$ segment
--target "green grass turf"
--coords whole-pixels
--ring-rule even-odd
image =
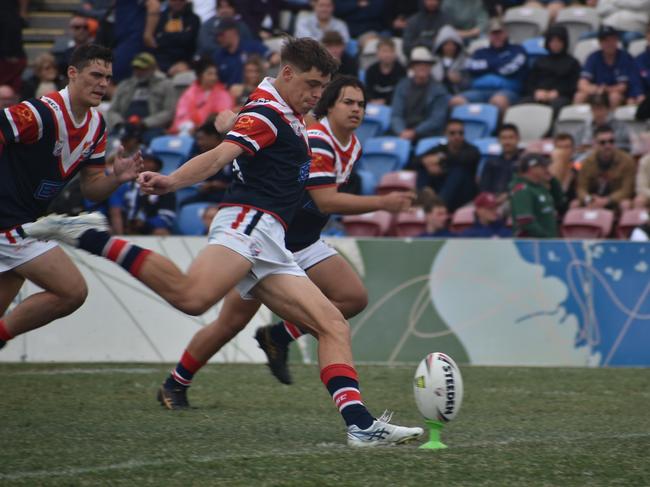
[[[293,365],[295,385],[283,386],[273,380],[263,365],[210,365],[199,374],[189,396],[195,409],[176,413],[162,409],[154,399],[156,389],[169,367],[144,365],[0,365],[3,386],[0,395],[0,485],[97,485],[336,486],[617,486],[650,486],[650,371],[635,369],[494,368],[464,367],[465,398],[457,420],[444,428],[443,437],[450,449],[442,451],[417,450],[417,444],[366,451],[346,449],[343,424],[319,379],[316,367]],[[377,416],[386,408],[395,410],[394,420],[402,424],[422,424],[413,400],[411,380],[415,367],[360,366],[365,401]]]

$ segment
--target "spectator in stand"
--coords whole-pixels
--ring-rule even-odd
[[[578,176],[577,191],[577,199],[571,202],[571,207],[607,208],[619,211],[630,208],[632,203],[635,181],[635,164],[633,158],[627,153],[615,147],[614,132],[610,126],[605,125],[596,129],[594,150],[584,159]]]
[[[464,92],[454,97],[451,102],[453,106],[468,103],[490,103],[496,106],[503,112],[512,104],[517,102],[523,90],[523,84],[526,74],[527,57],[524,49],[519,45],[510,43],[502,22],[498,19],[491,19],[489,27],[489,46],[477,50],[467,62],[466,69],[472,77],[470,90]]]
[[[64,88],[66,84],[65,78],[59,73],[55,58],[51,53],[43,53],[38,55],[33,64],[34,75],[23,82],[22,95],[22,99],[33,98],[38,98],[44,95]]]
[[[593,146],[594,134],[597,128],[604,125],[608,125],[614,130],[616,143],[617,147],[625,148],[629,148],[630,144],[629,133],[627,126],[622,122],[614,119],[613,115],[609,102],[609,98],[606,92],[599,94],[588,96],[587,102],[590,106],[591,114],[591,123],[577,126],[571,133],[578,146],[578,150],[582,152],[590,150]]]
[[[518,168],[519,160],[524,151],[519,148],[520,137],[518,129],[516,125],[507,123],[502,125],[498,131],[498,137],[501,148],[501,154],[490,156],[485,162],[479,178],[479,190],[482,192],[489,192],[495,194],[500,203],[505,202],[508,197],[508,188],[510,183]]]
[[[159,14],[159,5],[150,0],[115,0],[114,11],[114,19],[112,31],[112,48],[114,56],[113,69],[113,81],[118,83],[132,75],[131,62],[136,54],[142,52],[145,46],[154,46],[153,34]]]
[[[403,37],[408,18],[417,13],[419,6],[421,0],[401,0],[399,1],[387,1],[384,5],[384,25],[389,28],[392,36]]]
[[[414,141],[420,138],[436,135],[441,133],[445,124],[449,96],[446,89],[432,78],[431,69],[435,61],[431,53],[427,48],[420,46],[412,50],[409,66],[412,76],[403,78],[396,86],[392,102],[391,127],[393,133],[406,140]]]
[[[137,182],[133,181],[124,184],[109,198],[109,211],[114,232],[118,234],[135,235],[147,235],[166,236],[171,234],[176,215],[175,208],[175,194],[171,192],[161,196],[157,195],[148,195],[142,192]],[[162,167],[162,161],[151,152],[147,151],[142,153],[145,171],[159,172]]]
[[[650,0],[598,0],[596,8],[601,19],[601,25],[624,25],[631,29],[631,33],[643,34],[646,26],[650,20]],[[627,36],[626,41],[631,40]]]
[[[430,189],[426,188],[419,194],[418,199],[425,212],[426,218],[426,231],[420,235],[420,237],[431,238],[448,238],[457,236],[449,230],[449,212],[443,200],[438,197]]]
[[[569,133],[558,133],[554,138],[554,146],[551,155],[551,163],[549,167],[549,172],[558,182],[563,194],[563,201],[568,202],[573,201],[576,197],[576,190],[578,174],[574,164],[575,148],[574,138]],[[557,209],[561,215],[566,211],[566,207],[561,207]]]
[[[478,149],[473,145],[467,142],[464,137],[464,126],[463,121],[451,118],[447,122],[445,131],[446,143],[438,145],[422,155],[415,165],[418,172],[418,187],[428,186],[433,189],[445,203],[449,210],[453,211],[471,201],[477,193],[476,184],[476,172],[481,157]]]
[[[298,21],[295,28],[295,37],[311,37],[321,42],[325,33],[329,31],[339,32],[345,44],[349,41],[350,37],[347,25],[345,22],[337,18],[333,17],[334,7],[334,0],[312,0],[312,6],[313,12],[307,15],[299,17]]]
[[[455,29],[447,25],[441,28],[436,38],[434,46],[434,51],[436,62],[432,69],[432,73],[435,80],[443,84],[451,95],[455,95],[467,88],[468,81],[464,75],[464,69],[466,62],[466,58],[464,50],[463,42]]]
[[[280,10],[284,0],[234,0],[238,11],[241,12],[242,19],[256,39],[265,39],[275,35],[281,34],[278,27]]]
[[[9,85],[0,85],[0,110],[7,108],[16,104],[19,102],[19,98],[13,88]]]
[[[650,152],[640,159],[635,179],[636,195],[634,202],[634,208],[643,208],[650,209]]]
[[[340,62],[338,73],[344,75],[358,76],[359,67],[356,59],[345,52],[345,43],[340,33],[335,31],[327,31],[322,37],[321,42],[332,56]]]
[[[554,238],[558,237],[557,215],[556,211],[557,203],[548,188],[549,175],[548,168],[550,162],[548,158],[541,154],[532,153],[523,155],[519,164],[519,173],[513,178],[509,188],[510,205],[513,222],[513,232],[516,238]]]
[[[450,19],[440,10],[441,0],[422,0],[419,11],[415,14],[408,18],[403,37],[403,51],[407,58],[409,58],[412,50],[417,46],[425,46],[432,50],[434,45],[434,41],[439,31],[443,26],[451,23]]]
[[[176,102],[176,96],[171,80],[167,79],[164,74],[157,70],[156,59],[150,53],[140,53],[132,60],[133,76],[119,83],[112,100],[106,119],[110,130],[114,131],[119,128],[119,125],[128,122],[141,125],[144,132],[144,140],[147,144],[155,136],[162,135],[173,120]]]
[[[279,54],[270,52],[268,48],[261,42],[256,40],[245,40],[240,37],[238,23],[233,19],[224,19],[220,23],[216,30],[216,36],[219,47],[213,53],[214,59],[220,73],[222,82],[228,86],[243,82],[243,65],[250,56],[257,55],[268,60],[272,66],[279,64]]]
[[[174,65],[178,63],[190,64],[196,50],[198,33],[200,26],[200,19],[192,10],[192,5],[185,0],[168,0],[168,8],[161,12],[154,34],[154,53],[160,69],[166,73],[175,71]]]
[[[383,37],[379,39],[377,46],[377,59],[379,60],[367,68],[365,76],[365,81],[369,102],[377,104],[387,105],[391,104],[394,91],[397,84],[400,80],[406,76],[406,70],[402,64],[398,61],[395,44],[391,38]]]
[[[336,0],[334,16],[346,22],[351,37],[358,39],[365,35],[381,33],[385,28],[383,16],[384,5],[392,0]]]
[[[20,92],[22,80],[21,76],[27,64],[26,56],[23,46],[22,30],[27,24],[27,6],[28,2],[25,0],[5,0],[0,2],[0,85],[10,85],[16,94]]]
[[[243,83],[232,85],[229,91],[234,100],[235,105],[234,112],[238,111],[239,107],[243,106],[246,102],[249,96],[257,87],[261,83],[265,76],[265,65],[262,59],[259,56],[251,55],[244,64],[243,73]]]
[[[220,203],[225,193],[233,178],[232,162],[218,172],[207,179],[199,185],[197,194],[186,198],[180,202],[181,206],[191,203],[202,202]],[[212,149],[221,143],[223,138],[216,129],[214,121],[214,117],[210,117],[195,133],[195,155],[204,153]]]
[[[195,63],[196,80],[181,96],[176,106],[176,112],[172,126],[172,132],[182,132],[191,133],[197,127],[204,123],[209,116],[225,110],[231,110],[234,106],[234,102],[230,94],[223,84],[219,82],[217,67],[212,60],[203,58]]]
[[[547,32],[545,44],[548,54],[540,57],[536,60],[528,76],[526,101],[547,104],[553,108],[556,115],[563,106],[571,104],[576,91],[581,69],[580,65],[576,59],[568,53],[569,39],[567,29],[563,26],[550,26]]]
[[[615,28],[608,26],[601,26],[598,32],[598,37],[601,49],[590,54],[585,62],[578,85],[578,90],[574,97],[574,103],[584,103],[590,95],[607,93],[610,105],[613,109],[628,102],[633,104],[641,100],[642,91],[640,76],[634,60],[625,50],[618,48],[619,35]]]
[[[635,58],[635,61],[639,70],[642,84],[642,91],[644,94],[644,98],[650,96],[650,27],[649,23],[646,32],[646,40],[647,44],[645,50]]]
[[[442,2],[441,12],[449,19],[451,26],[456,29],[460,37],[465,40],[468,40],[479,37],[487,31],[489,21],[489,17],[483,0],[447,0]]]
[[[250,40],[255,38],[247,26],[238,12],[234,0],[219,0],[217,3],[216,14],[204,22],[202,24],[199,31],[197,43],[198,43],[197,51],[198,57],[207,57],[212,56],[214,50],[218,48],[216,37],[216,33],[219,25],[224,19],[231,19],[237,22],[237,26],[241,40]]]
[[[507,226],[504,220],[499,213],[500,203],[497,198],[493,193],[483,192],[476,196],[473,201],[475,209],[475,219],[473,224],[459,233],[458,237],[469,238],[507,238],[512,236],[512,231]]]
[[[68,25],[69,32],[71,37],[63,50],[53,53],[56,59],[58,69],[60,73],[66,74],[70,59],[73,51],[79,46],[90,44],[93,40],[89,27],[89,19],[86,17],[75,13],[71,18]]]

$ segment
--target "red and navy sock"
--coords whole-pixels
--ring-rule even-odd
[[[126,240],[111,236],[108,232],[91,229],[83,233],[79,240],[79,248],[87,251],[95,255],[104,257],[118,264],[134,276],[137,277],[140,269],[145,259],[152,251],[142,248],[133,244]]]
[[[170,374],[165,383],[168,386],[175,387],[179,385],[186,387],[190,387],[193,377],[206,362],[201,362],[195,359],[186,349],[180,361]]]
[[[15,337],[7,330],[5,321],[2,319],[0,319],[0,348],[4,347],[5,344],[13,338]]]
[[[321,370],[321,380],[329,391],[347,426],[355,425],[361,429],[366,429],[372,425],[374,419],[363,403],[359,387],[358,376],[354,368],[345,364],[331,364]]]
[[[272,340],[276,343],[282,345],[287,345],[301,337],[304,333],[298,326],[286,321],[280,321],[270,327],[269,333]]]

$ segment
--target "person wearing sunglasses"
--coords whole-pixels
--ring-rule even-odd
[[[616,210],[622,210],[630,207],[634,191],[635,177],[635,163],[630,155],[616,146],[614,130],[608,124],[596,128],[594,139],[594,148],[585,159],[578,176],[577,191],[577,198],[571,203],[571,207],[583,206],[593,208],[606,208]]]

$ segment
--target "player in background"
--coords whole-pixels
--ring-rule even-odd
[[[353,365],[349,325],[340,312],[306,276],[284,244],[285,230],[300,202],[309,173],[311,157],[303,115],[313,109],[339,63],[314,39],[288,39],[282,48],[280,73],[276,79],[266,78],[251,95],[222,143],[215,148],[195,157],[168,176],[144,171],[138,179],[144,191],[153,194],[163,194],[203,181],[234,160],[235,177],[210,228],[209,243],[194,260],[187,273],[183,273],[167,258],[131,245],[144,255],[137,278],[178,309],[194,315],[203,313],[220,300],[235,286],[242,295],[253,295],[281,317],[301,324],[318,338],[318,353],[322,381],[339,407],[348,429],[348,445],[360,447],[402,443],[423,434],[422,428],[408,428],[390,424],[387,418],[374,418],[365,406],[360,393],[357,373]],[[70,225],[76,218],[55,215],[39,220],[28,229],[28,234],[43,239],[52,238],[61,240],[119,263],[123,251],[104,228],[76,231]]]
[[[367,306],[367,293],[361,280],[346,260],[320,238],[320,233],[328,221],[330,213],[355,214],[377,210],[400,211],[408,208],[414,195],[406,192],[396,192],[381,196],[359,196],[338,192],[338,186],[346,182],[361,154],[361,145],[354,133],[363,120],[366,102],[363,84],[356,78],[349,76],[336,77],[327,87],[314,110],[314,115],[319,121],[309,126],[308,135],[313,156],[305,194],[285,236],[285,243],[288,250],[292,251],[299,266],[346,318],[353,317]],[[203,365],[240,331],[245,327],[261,306],[258,300],[243,299],[234,291],[227,294],[217,320],[197,332],[188,345],[181,360],[162,385],[158,397],[162,404],[170,409],[188,408],[187,391],[194,376]],[[256,338],[267,355],[271,371],[283,384],[291,383],[287,362],[288,345],[304,333],[303,328],[288,322],[282,322],[257,329]]]
[[[104,200],[123,182],[135,179],[142,166],[140,154],[125,159],[119,152],[112,174],[105,174],[104,159],[106,143],[106,125],[100,113],[96,110],[107,90],[112,74],[112,55],[109,49],[93,44],[80,47],[73,52],[67,72],[69,83],[67,87],[37,99],[30,99],[0,111],[0,349],[14,337],[47,324],[73,312],[84,303],[87,293],[86,282],[69,257],[54,243],[37,241],[26,236],[22,226],[44,215],[49,204],[76,174],[80,173],[82,190],[85,197],[97,201]],[[41,287],[43,291],[33,294],[15,307],[10,314],[4,315],[26,279]],[[87,215],[80,218],[78,224],[96,219]],[[137,273],[137,263],[131,260],[131,270]]]

